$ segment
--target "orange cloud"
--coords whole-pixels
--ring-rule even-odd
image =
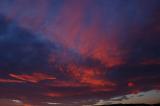
[[[37,83],[44,80],[52,80],[56,79],[56,78],[50,75],[45,74],[41,73],[34,73],[30,75],[24,74],[19,75],[15,74],[8,74],[12,77],[23,81],[25,81],[33,83]]]
[[[31,106],[33,105],[27,104],[22,105],[25,106]]]

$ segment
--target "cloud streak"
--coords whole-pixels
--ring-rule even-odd
[[[33,83],[37,83],[44,80],[54,80],[57,78],[50,76],[52,75],[49,75],[41,73],[34,73],[30,75],[24,74],[20,75],[14,74],[9,74],[10,76],[16,79],[24,81]]]

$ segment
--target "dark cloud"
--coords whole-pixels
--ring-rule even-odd
[[[10,20],[7,20],[6,17],[1,16],[0,23],[1,27],[0,30],[1,28],[0,34],[1,32],[0,39],[0,49],[1,51],[0,56],[1,70],[5,70],[11,72],[28,72],[34,70],[45,70],[45,69],[48,64],[48,54],[49,54],[51,50],[50,49],[49,43],[42,37],[40,35],[38,36],[24,29],[19,27],[17,24]]]

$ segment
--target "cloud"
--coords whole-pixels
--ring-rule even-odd
[[[7,99],[3,98],[3,100],[1,97],[0,102],[0,104],[4,106],[36,106],[34,105],[30,105],[32,104],[24,103],[23,101],[16,99],[11,100],[13,99]]]
[[[56,78],[50,75],[45,74],[41,73],[34,73],[30,75],[28,74],[23,74],[19,75],[15,74],[9,74],[10,76],[19,80],[25,81],[33,83],[37,83],[44,80],[55,80]]]
[[[137,0],[133,1],[112,1],[96,0],[98,1],[86,0],[77,1],[71,0],[67,1],[59,0],[36,0],[18,1],[0,1],[0,13],[5,16],[0,16],[0,68],[1,72],[0,77],[0,86],[1,96],[20,96],[24,95],[28,99],[32,99],[38,101],[43,98],[45,100],[51,97],[68,99],[76,97],[83,98],[92,98],[100,99],[112,97],[118,95],[124,95],[129,93],[138,94],[138,93],[152,89],[159,89],[159,68],[160,70],[159,61],[160,56],[159,41],[159,22],[160,17],[159,12],[159,1],[155,0],[145,2]],[[17,83],[15,84],[7,84],[9,83]],[[125,96],[121,97],[124,99]]]
[[[45,70],[45,66],[46,68],[48,64],[48,56],[50,52],[50,46],[48,41],[43,36],[35,34],[32,32],[21,27],[13,20],[7,19],[7,17],[5,16],[0,16],[0,51],[1,49],[0,58],[0,69],[3,70],[7,70],[9,73],[11,69],[12,70],[11,72],[18,72],[21,70],[29,72],[29,71],[31,72],[37,70]],[[54,43],[53,46],[54,48]]]
[[[1,97],[0,102],[0,104],[4,106],[23,106],[23,102],[19,100],[15,100],[17,101],[10,99],[4,99],[6,98],[2,99]]]
[[[158,59],[154,59],[152,60],[146,60],[142,61],[142,64],[150,65],[151,64],[158,64],[156,65],[160,64],[160,60]]]
[[[110,81],[104,80],[103,72],[97,69],[91,68],[86,68],[88,67],[84,68],[86,67],[83,68],[83,66],[81,67],[77,66],[73,64],[69,64],[68,66],[69,70],[68,70],[70,75],[75,79],[79,81],[80,83],[89,85],[90,86],[94,86],[92,87],[97,86],[103,86],[101,87],[106,86],[112,86],[116,85],[114,83]]]
[[[63,103],[51,102],[46,102],[47,104],[52,105],[59,105]]]
[[[143,103],[146,104],[150,104],[159,103],[160,95],[160,91],[158,90],[149,90],[151,91],[141,92],[140,92],[136,94],[128,94],[126,95],[117,97],[111,98],[107,100],[100,100],[94,105],[102,105],[117,104],[139,104]],[[123,97],[125,96],[125,98]]]
[[[22,101],[18,100],[14,99],[16,100],[11,100],[16,103],[20,104],[24,103]]]
[[[4,79],[0,78],[0,83],[24,83],[24,81],[17,80],[9,79]]]
[[[51,92],[49,93],[43,94],[50,97],[62,97],[67,96],[62,93],[52,92]]]
[[[83,87],[88,86],[84,84],[84,85],[78,82],[69,81],[59,80],[55,80],[53,81],[51,82],[53,83],[49,83],[48,86],[54,87],[55,89],[55,87],[59,88],[63,87],[61,88],[74,87],[72,88],[79,87]]]

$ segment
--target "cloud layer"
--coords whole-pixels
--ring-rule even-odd
[[[78,1],[70,0],[26,0],[28,1],[15,0],[11,1],[7,0],[2,0],[0,3],[0,70],[0,98],[16,98],[30,104],[42,106],[48,105],[45,103],[60,103],[61,105],[67,103],[75,104],[69,101],[77,101],[81,105],[87,103],[92,103],[96,100],[111,98],[117,96],[131,94],[131,95],[150,90],[159,90],[160,66],[160,48],[159,37],[160,29],[159,0],[147,0],[143,1],[136,0],[132,1],[118,0],[109,1],[101,0],[82,0]],[[49,101],[54,98],[56,102]]]

